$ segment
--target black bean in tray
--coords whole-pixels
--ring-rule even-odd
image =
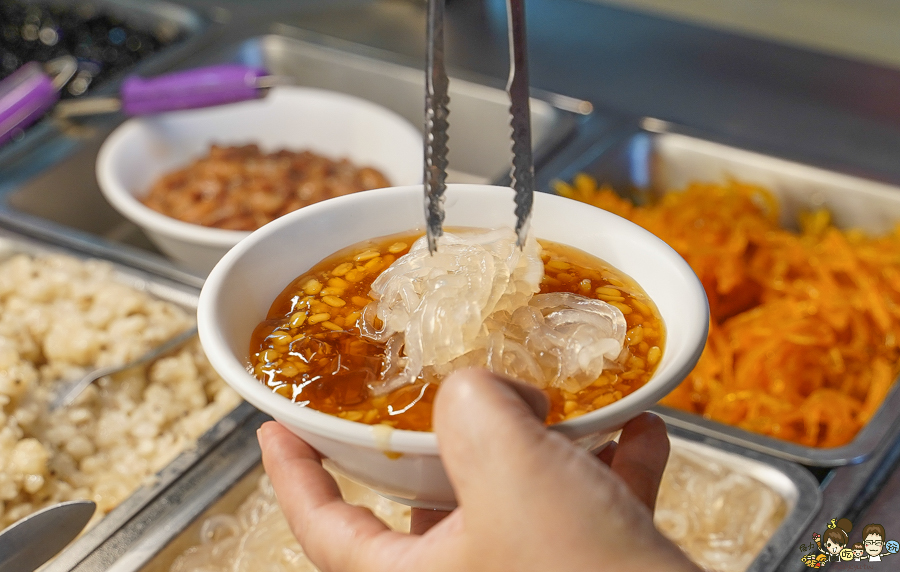
[[[181,39],[185,33],[176,24],[169,22],[142,22],[143,26],[138,25],[122,14],[101,3],[83,2],[34,2],[19,0],[0,0],[0,81],[29,61],[45,62],[61,56],[70,55],[78,59],[78,71],[62,91],[62,99],[80,96],[104,80],[137,64],[140,60]]]

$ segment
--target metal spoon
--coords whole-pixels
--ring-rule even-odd
[[[88,387],[93,382],[105,376],[110,375],[153,361],[186,343],[197,335],[197,325],[189,329],[153,348],[137,358],[124,364],[99,368],[78,379],[60,383],[53,398],[49,404],[49,410],[54,411],[72,403],[78,395]]]
[[[96,507],[95,502],[84,500],[65,502],[50,506],[18,521],[0,532],[0,572],[30,572],[38,568],[55,555],[77,537],[93,515]]]

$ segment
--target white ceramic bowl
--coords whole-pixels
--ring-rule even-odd
[[[199,299],[198,318],[201,343],[215,368],[245,399],[272,416],[317,449],[345,474],[391,497],[414,506],[445,507],[454,505],[453,493],[438,456],[437,439],[433,433],[396,430],[357,423],[298,406],[270,390],[248,373],[250,333],[264,319],[273,300],[291,281],[334,252],[364,240],[423,227],[422,186],[418,185],[345,196],[315,204],[287,215],[252,233],[222,258],[207,278]],[[635,279],[655,302],[666,325],[667,337],[662,359],[653,378],[646,385],[613,404],[552,427],[590,448],[605,440],[624,423],[657,402],[689,373],[701,354],[707,334],[709,314],[705,292],[689,265],[672,249],[649,232],[611,213],[558,196],[536,193],[532,225],[537,237],[575,247],[601,258]],[[514,225],[513,193],[509,188],[474,185],[448,185],[445,226],[494,227]]]
[[[358,165],[369,165],[381,170],[394,186],[422,182],[423,143],[421,133],[405,119],[391,111],[366,100],[332,91],[297,87],[277,87],[262,99],[211,108],[181,111],[127,120],[110,135],[101,147],[96,164],[96,174],[101,191],[115,209],[143,229],[152,241],[167,255],[197,271],[207,273],[224,254],[250,232],[211,228],[179,221],[146,207],[138,200],[160,176],[178,168],[207,153],[211,144],[234,145],[257,143],[265,153],[284,148],[297,151],[307,149],[332,158],[346,157]]]

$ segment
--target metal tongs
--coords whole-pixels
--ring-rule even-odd
[[[259,98],[267,93],[267,88],[283,82],[281,78],[270,76],[265,69],[235,64],[225,64],[177,72],[151,78],[131,76],[123,80],[118,97],[92,97],[59,101],[59,92],[77,69],[77,61],[69,55],[43,65],[33,61],[28,63],[0,82],[0,145],[22,133],[25,128],[39,119],[53,107],[53,116],[59,119],[121,111],[127,116],[138,116],[176,110],[206,107]]]
[[[449,115],[448,79],[444,63],[444,0],[428,0],[425,117],[425,165],[424,178],[426,229],[429,249],[432,254],[437,250],[436,240],[443,232],[444,208],[443,204],[446,187]],[[515,192],[517,246],[523,247],[529,226],[533,202],[534,186],[534,171],[532,155],[525,16],[523,0],[507,0],[510,55],[510,70],[507,88],[511,101],[512,153],[511,186]]]

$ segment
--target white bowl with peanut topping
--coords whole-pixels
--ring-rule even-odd
[[[198,319],[201,342],[215,368],[245,399],[272,416],[321,452],[338,470],[392,498],[411,505],[437,508],[454,506],[454,495],[439,459],[435,434],[359,423],[300,406],[278,394],[249,373],[251,333],[265,319],[273,301],[287,285],[336,252],[366,240],[414,230],[423,226],[422,186],[416,185],[345,196],[321,202],[287,215],[251,234],[223,257],[209,275],[200,296]],[[536,193],[531,227],[535,237],[578,249],[603,260],[634,279],[655,304],[667,330],[663,352],[654,374],[646,384],[611,404],[551,426],[590,449],[608,440],[625,422],[655,404],[689,373],[701,354],[707,336],[709,311],[702,285],[685,261],[669,246],[644,229],[611,213],[554,195]],[[448,185],[445,226],[491,228],[515,225],[513,192],[508,188],[479,185]]]
[[[100,149],[96,166],[97,181],[104,196],[118,212],[141,228],[162,252],[190,268],[203,273],[208,272],[225,252],[250,233],[225,220],[214,227],[178,219],[153,209],[142,202],[152,187],[165,175],[186,167],[209,153],[212,145],[225,147],[257,144],[262,153],[273,153],[283,149],[298,152],[306,150],[334,161],[346,159],[356,167],[377,169],[393,186],[420,183],[422,179],[423,143],[419,130],[397,114],[372,102],[337,92],[301,87],[276,87],[263,99],[204,109],[188,110],[129,119],[111,134]],[[235,199],[238,204],[265,207],[262,193],[252,197],[248,194],[246,202]],[[199,202],[202,188],[190,198]],[[298,187],[298,195],[309,192]],[[194,205],[187,204],[182,207],[189,211]]]

